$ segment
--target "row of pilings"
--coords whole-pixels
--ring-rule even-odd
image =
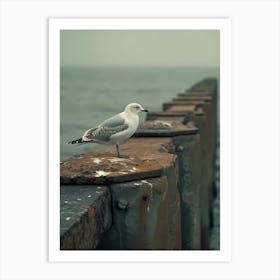
[[[219,129],[217,125],[217,98],[218,84],[217,80],[208,78],[197,83],[185,91],[179,94],[171,101],[163,104],[162,111],[148,113],[146,120],[138,129],[134,136],[125,144],[121,146],[121,153],[128,156],[123,158],[117,158],[114,146],[98,146],[93,152],[79,155],[61,163],[60,170],[60,250],[140,250],[144,249],[161,250],[203,250],[219,248],[219,221],[212,216],[212,210],[219,211],[216,201],[218,179],[217,174],[217,143]],[[215,247],[211,240],[215,237]]]

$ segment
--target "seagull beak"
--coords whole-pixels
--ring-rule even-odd
[[[147,109],[143,109],[140,111],[145,112],[149,112]]]

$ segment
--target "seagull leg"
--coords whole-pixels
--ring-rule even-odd
[[[117,143],[116,145],[117,153],[117,157],[122,158],[129,158],[129,156],[125,155],[120,155],[119,149],[119,145]]]
[[[119,145],[117,143],[116,145],[117,153],[117,157],[120,157],[119,149]]]

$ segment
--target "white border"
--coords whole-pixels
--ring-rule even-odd
[[[231,174],[231,62],[231,20],[227,18],[200,19],[190,18],[123,18],[65,19],[51,18],[49,21],[49,261],[54,262],[158,262],[229,262],[231,259],[231,202],[230,198]],[[159,251],[153,250],[148,252],[140,251],[60,251],[59,228],[59,139],[59,101],[60,91],[59,80],[60,58],[60,30],[63,29],[82,29],[117,30],[121,29],[128,30],[146,29],[177,30],[186,30],[190,29],[195,30],[220,30],[220,91],[223,92],[220,102],[221,106],[221,184],[222,188],[221,195],[221,235],[220,240],[221,250],[217,251]]]

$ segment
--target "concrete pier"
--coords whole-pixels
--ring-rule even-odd
[[[79,155],[61,163],[60,181],[61,185],[61,250],[197,250],[210,249],[211,223],[211,217],[214,193],[214,165],[216,152],[217,134],[217,79],[205,79],[184,92],[179,94],[172,100],[163,104],[163,111],[148,113],[146,122],[141,125],[133,137],[125,144],[120,147],[120,153],[126,157],[117,158],[115,148],[110,146],[98,146],[94,152]]]

